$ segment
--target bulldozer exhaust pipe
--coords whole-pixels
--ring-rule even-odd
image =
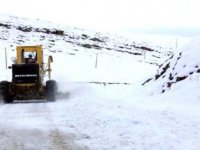
[[[53,57],[51,56],[49,56],[48,59],[48,71],[47,69],[48,73],[48,78],[51,79],[51,71],[52,71],[50,63],[54,62],[53,61]]]

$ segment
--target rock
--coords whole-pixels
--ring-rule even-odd
[[[12,28],[11,27],[11,25],[0,23],[0,26],[2,26],[8,29]]]
[[[31,32],[32,31],[32,27],[25,26],[21,27],[23,26],[19,26],[15,29],[17,29],[23,32]]]
[[[98,42],[104,42],[98,38],[94,37],[95,38],[91,38],[90,40]]]
[[[187,78],[189,76],[184,76],[182,77],[177,77],[176,80],[178,82],[183,80]]]
[[[92,48],[90,44],[82,44],[83,47],[88,48]]]

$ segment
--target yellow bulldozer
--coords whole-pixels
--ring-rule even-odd
[[[43,62],[43,51],[42,46],[17,46],[16,49],[16,58],[12,59],[13,63],[12,66],[7,67],[12,70],[12,81],[1,81],[0,84],[0,93],[4,103],[11,103],[15,100],[41,100],[45,99],[48,101],[56,101],[57,85],[56,81],[51,79],[51,63],[53,62],[53,58],[52,56],[48,56],[48,62],[46,63]],[[44,77],[45,77],[48,72],[48,79],[45,84],[44,82]]]

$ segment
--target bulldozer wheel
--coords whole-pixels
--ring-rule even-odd
[[[47,101],[55,101],[56,99],[57,85],[56,81],[54,80],[49,80],[47,81],[46,82],[46,95]]]
[[[10,82],[6,81],[1,81],[0,84],[0,93],[3,99],[4,103],[12,103],[13,102],[13,98],[10,93],[9,89],[10,85]]]

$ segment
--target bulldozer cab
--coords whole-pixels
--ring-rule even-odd
[[[16,61],[15,59],[16,64],[28,64],[35,63],[39,65],[39,71],[41,78],[43,75],[44,77],[47,71],[48,73],[48,77],[50,80],[51,76],[51,70],[52,72],[50,64],[51,63],[53,62],[53,57],[51,56],[48,57],[48,62],[45,64],[43,61],[43,51],[42,46],[17,46],[16,50],[17,52],[17,56]],[[43,81],[43,78],[40,79]]]
[[[40,46],[17,46],[17,61],[16,59],[17,64],[30,63],[38,63],[41,68],[42,66],[43,60],[42,47]]]
[[[17,46],[16,50],[17,54],[17,57],[15,62],[17,62],[12,65],[12,81],[17,84],[31,84],[42,83],[43,81],[43,75],[45,74],[43,66],[43,60],[42,47],[40,46]]]

